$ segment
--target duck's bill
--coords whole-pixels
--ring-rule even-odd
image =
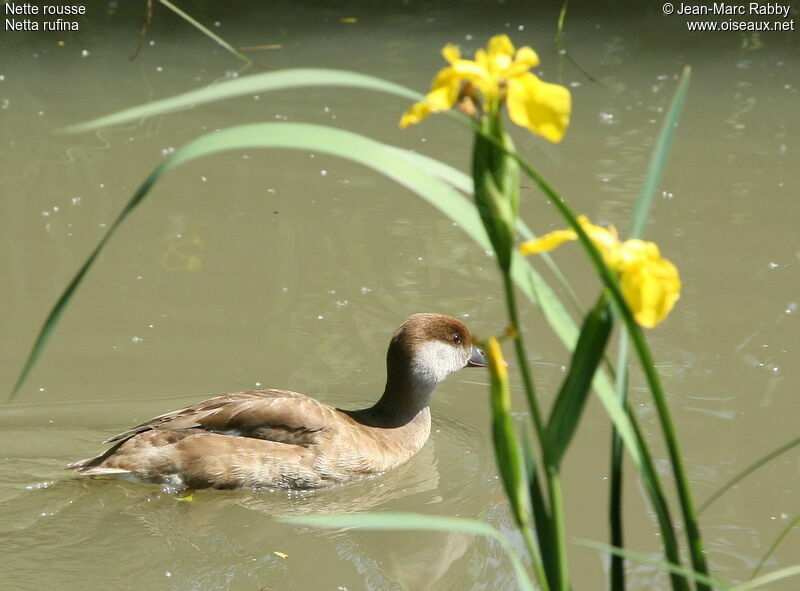
[[[466,367],[487,367],[488,363],[484,351],[473,346],[471,356],[467,363]],[[504,359],[503,365],[508,368],[508,364]]]
[[[488,362],[483,351],[472,345],[472,353],[470,358],[467,363],[466,367],[484,367],[488,366]]]

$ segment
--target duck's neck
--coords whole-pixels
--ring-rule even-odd
[[[383,395],[369,410],[371,414],[380,419],[388,426],[397,427],[413,422],[430,423],[429,403],[431,396],[437,386],[437,382],[416,378],[413,374],[394,372],[390,369]]]

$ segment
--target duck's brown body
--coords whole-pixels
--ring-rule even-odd
[[[423,446],[430,432],[430,413],[427,406],[405,423],[393,424],[371,409],[352,412],[341,411],[298,393],[278,390],[258,390],[223,395],[209,399],[187,408],[160,416],[107,440],[118,443],[99,457],[70,464],[69,468],[87,475],[126,474],[143,481],[168,484],[178,488],[232,488],[270,486],[301,488],[313,488],[352,480],[389,470],[405,462]]]
[[[466,365],[482,365],[482,354],[471,346],[466,326],[451,317],[429,314],[412,315],[394,335],[387,356],[387,384],[382,398],[371,408],[355,411],[339,410],[304,395],[284,390],[256,390],[222,395],[155,418],[107,440],[116,444],[100,456],[72,463],[67,468],[86,475],[116,475],[142,481],[164,484],[176,489],[264,487],[313,488],[350,481],[387,471],[407,461],[425,444],[430,432],[430,411],[428,404],[434,388],[446,375]]]

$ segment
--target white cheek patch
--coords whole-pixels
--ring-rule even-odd
[[[445,379],[451,373],[465,366],[466,362],[463,351],[459,348],[441,341],[427,341],[416,352],[412,366],[412,371],[416,381],[429,383],[434,387]]]

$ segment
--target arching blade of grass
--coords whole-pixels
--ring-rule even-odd
[[[691,68],[687,65],[683,70],[659,134],[638,199],[634,209],[629,237],[636,238],[641,237],[653,200],[660,185],[663,174],[688,90],[691,77]]]
[[[707,586],[725,591],[732,591],[739,588],[718,577],[712,577],[693,571],[690,569],[676,566],[670,563],[655,559],[648,555],[628,550],[621,549],[591,540],[579,539],[575,542],[584,546],[624,557],[638,563],[654,566],[669,573],[692,579]]]
[[[334,86],[359,88],[387,93],[416,101],[421,100],[424,96],[405,87],[371,76],[342,70],[324,69],[304,69],[283,70],[252,75],[239,78],[124,110],[86,122],[65,127],[60,132],[67,133],[79,133],[121,124],[147,117],[173,112],[203,104],[235,97],[271,91],[305,87]]]
[[[785,526],[759,561],[750,578],[755,578],[761,570],[766,562],[776,549],[782,542],[792,529],[794,529],[800,521],[800,514],[799,514]]]
[[[800,445],[800,436],[788,442],[762,457],[734,476],[723,485],[705,501],[699,507],[698,512],[701,513],[706,509],[725,493],[742,480],[761,467],[767,464],[780,455]]]
[[[629,238],[640,238],[658,188],[661,182],[674,135],[681,113],[690,82],[690,70],[687,66],[683,71],[658,137],[641,190],[636,202],[631,222]],[[618,433],[613,429],[612,438],[610,492],[609,510],[611,538],[612,543],[621,548],[623,544],[622,503],[622,463],[621,444]],[[627,405],[627,368],[629,360],[628,333],[623,331],[619,340],[616,371],[617,379],[617,396],[622,407]],[[624,567],[622,556],[614,554],[609,572],[611,591],[621,591],[624,587]]]
[[[795,565],[793,566],[777,570],[742,584],[733,587],[730,591],[751,591],[780,580],[800,575],[800,565]]]
[[[536,591],[527,571],[508,538],[496,529],[480,521],[462,518],[424,515],[412,513],[379,512],[375,513],[317,516],[289,516],[276,518],[280,521],[292,524],[332,529],[345,528],[354,528],[374,530],[415,531],[431,531],[458,532],[491,538],[499,543],[508,556],[520,587],[526,591]]]

